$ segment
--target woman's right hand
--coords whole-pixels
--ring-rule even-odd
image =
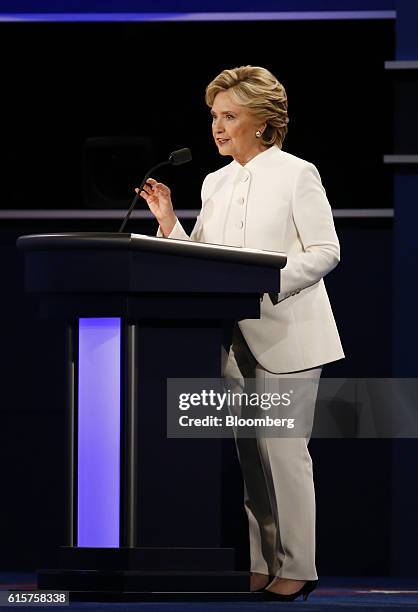
[[[175,219],[175,214],[173,208],[170,189],[164,184],[159,182],[149,177],[144,185],[143,189],[139,194],[146,202],[152,213],[160,224]],[[138,194],[138,187],[134,189]]]
[[[168,237],[173,229],[177,221],[173,208],[170,189],[164,183],[159,183],[155,180],[151,178],[148,178],[142,190],[139,194],[147,203],[152,213],[158,221],[162,233],[164,237]],[[138,193],[138,187],[134,190]]]

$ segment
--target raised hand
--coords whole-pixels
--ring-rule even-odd
[[[170,189],[165,184],[156,182],[157,181],[149,177],[144,185],[142,191],[138,194],[146,201],[149,208],[159,223],[161,231],[165,237],[169,236],[177,221],[173,208]],[[134,190],[138,193],[138,187]]]
[[[146,201],[152,213],[159,222],[175,217],[171,197],[171,193],[169,188],[164,184],[158,182],[150,177],[144,185],[142,190],[139,195]],[[138,193],[138,187],[134,190]]]

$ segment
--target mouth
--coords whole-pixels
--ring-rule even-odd
[[[217,138],[216,141],[218,145],[222,146],[229,142],[230,139],[225,139]]]

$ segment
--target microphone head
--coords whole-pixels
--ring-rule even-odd
[[[182,148],[171,153],[168,160],[171,164],[175,166],[183,164],[191,161],[192,157],[191,152],[189,148]]]

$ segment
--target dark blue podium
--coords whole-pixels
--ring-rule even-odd
[[[248,574],[234,571],[234,550],[221,547],[220,487],[221,483],[221,440],[168,439],[166,435],[166,382],[168,378],[220,378],[222,345],[228,352],[235,320],[260,317],[260,294],[278,292],[280,271],[287,261],[284,254],[130,234],[90,233],[21,236],[16,243],[25,258],[25,290],[38,296],[41,316],[61,319],[67,330],[67,540],[60,550],[60,567],[38,571],[38,587],[76,591],[115,592],[138,591],[248,591]]]

